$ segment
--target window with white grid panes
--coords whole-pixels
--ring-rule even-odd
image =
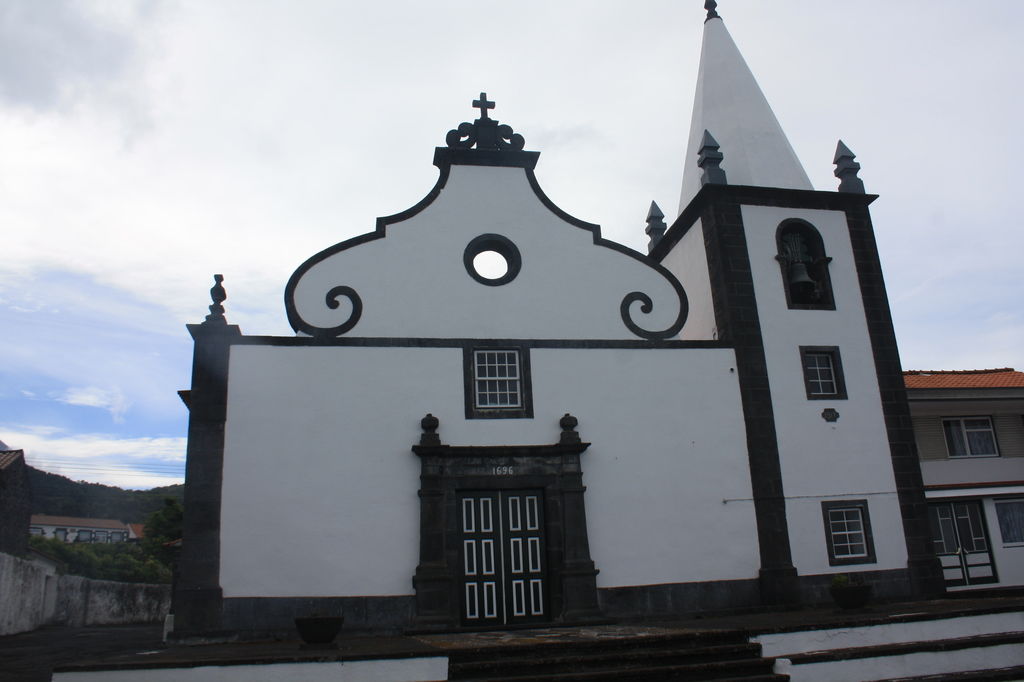
[[[801,360],[807,399],[846,399],[846,392],[838,348],[832,347],[800,347]]]
[[[873,542],[866,501],[845,501],[823,502],[822,506],[830,565],[836,565],[862,563],[871,563],[875,561]]]
[[[863,521],[860,508],[850,508],[848,509],[835,509],[829,511],[830,532],[833,552],[836,557],[862,557],[867,555],[863,526]]]
[[[804,369],[807,375],[807,381],[810,387],[810,392],[814,395],[834,395],[836,391],[835,375],[832,364],[831,355],[827,353],[807,353],[805,357]]]
[[[518,350],[476,350],[474,354],[475,373],[474,377],[476,406],[481,409],[521,408],[520,364]]]
[[[493,347],[477,345],[464,347],[464,371],[466,414],[467,419],[488,418],[528,418],[533,416],[532,411],[529,347]]]

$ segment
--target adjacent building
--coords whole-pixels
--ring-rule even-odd
[[[946,588],[951,591],[1024,585],[1024,372],[1006,368],[956,371],[909,371],[904,373],[924,481],[935,551],[942,563]]]

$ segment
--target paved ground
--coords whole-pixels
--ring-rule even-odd
[[[308,649],[293,641],[215,644],[211,645],[166,647],[161,640],[162,628],[158,625],[74,628],[48,627],[29,633],[0,637],[0,681],[5,682],[49,682],[53,667],[74,664],[94,664],[136,666],[140,663],[173,664],[183,661],[205,661],[221,663],[320,660],[409,656],[441,654],[448,650],[572,640],[586,640],[698,630],[741,629],[753,632],[768,632],[911,620],[923,617],[946,617],[974,612],[1011,611],[1024,612],[1024,598],[1015,596],[980,599],[947,599],[910,603],[886,604],[851,612],[830,609],[805,609],[656,622],[467,633],[390,636],[342,635],[336,649]]]
[[[4,682],[49,682],[53,668],[59,665],[65,665],[93,656],[108,656],[131,651],[144,651],[162,648],[162,625],[117,626],[78,628],[58,626],[50,626],[26,633],[0,637],[0,679]]]

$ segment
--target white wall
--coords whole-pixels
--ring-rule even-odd
[[[854,568],[873,569],[904,568],[907,558],[889,448],[868,331],[844,212],[755,206],[741,206],[766,355],[780,455],[794,563],[801,574],[841,572]],[[781,221],[797,217],[814,225],[822,236],[826,254],[833,259],[829,268],[836,310],[789,310],[777,256],[776,231]],[[821,505],[822,500],[867,499],[875,540],[876,564],[829,567]],[[839,346],[848,399],[839,400],[807,400],[799,346]],[[841,414],[837,423],[825,422],[820,413],[829,406]]]
[[[474,166],[452,166],[448,183],[433,203],[416,216],[387,228],[387,236],[337,253],[313,266],[296,285],[296,309],[310,325],[333,327],[348,319],[351,307],[344,298],[336,311],[325,307],[324,294],[337,285],[354,287],[364,303],[362,317],[349,336],[509,338],[637,339],[622,323],[619,308],[624,297],[632,291],[646,292],[655,302],[652,313],[644,316],[635,304],[633,320],[646,330],[665,330],[678,318],[679,300],[669,282],[654,269],[615,250],[593,244],[592,232],[566,223],[542,205],[530,187],[524,169]],[[471,240],[484,233],[499,233],[515,243],[522,255],[522,269],[516,280],[501,286],[488,286],[471,279],[463,264],[464,249]]]
[[[439,417],[441,441],[453,445],[546,444],[558,441],[560,416],[569,411],[578,418],[581,437],[594,444],[582,456],[591,549],[602,587],[756,577],[759,564],[743,424],[731,349],[532,349],[531,356],[535,419],[465,420],[464,415],[462,348],[281,347],[234,346],[231,358],[223,488],[221,582],[225,597],[410,595],[419,546],[419,460],[409,449],[420,438],[419,419],[429,411]]]
[[[687,294],[689,305],[689,315],[679,338],[688,340],[697,339],[717,339],[717,326],[714,311],[703,231],[699,220],[686,233],[664,258],[661,263],[678,278]]]

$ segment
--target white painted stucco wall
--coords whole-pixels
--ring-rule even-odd
[[[742,212],[771,387],[794,564],[802,575],[846,571],[852,568],[881,569],[905,568],[907,556],[875,368],[845,214],[837,211],[798,209],[743,205]],[[823,239],[826,255],[833,258],[829,268],[836,310],[789,310],[777,256],[776,231],[781,222],[790,218],[803,219],[815,226]],[[877,561],[873,564],[829,567],[821,504],[822,500],[867,499]],[[839,346],[848,398],[841,400],[807,400],[799,346]],[[841,414],[837,423],[825,422],[820,413],[829,406]]]
[[[568,223],[544,206],[530,186],[524,168],[454,166],[440,195],[417,215],[388,227],[386,238],[372,240],[329,256],[309,269],[295,287],[296,310],[309,323],[320,328],[339,325],[350,317],[351,303],[342,297],[336,311],[325,307],[325,294],[335,286],[352,286],[363,301],[362,317],[349,334],[355,336],[384,337],[638,339],[623,325],[619,307],[625,295],[637,290],[651,296],[654,310],[645,316],[634,303],[633,320],[644,329],[659,331],[669,328],[679,315],[679,300],[669,280],[644,263],[611,248],[594,245],[592,231]],[[501,286],[484,286],[468,276],[462,258],[469,241],[487,232],[510,238],[520,251],[523,269],[513,281]]]
[[[579,419],[579,432],[592,446],[582,456],[591,551],[602,587],[756,577],[759,564],[743,424],[731,349],[532,349],[531,356],[535,419],[466,420],[464,416],[462,349],[446,348],[234,346],[231,353],[223,480],[221,582],[225,597],[410,595],[419,546],[419,460],[409,449],[420,437],[419,419],[428,411],[439,417],[441,441],[453,445],[544,444],[558,441],[560,416],[569,411]]]
[[[714,310],[703,231],[699,220],[682,237],[662,260],[662,264],[678,278],[687,294],[689,306],[688,319],[678,338],[688,340],[717,338],[717,326]]]

